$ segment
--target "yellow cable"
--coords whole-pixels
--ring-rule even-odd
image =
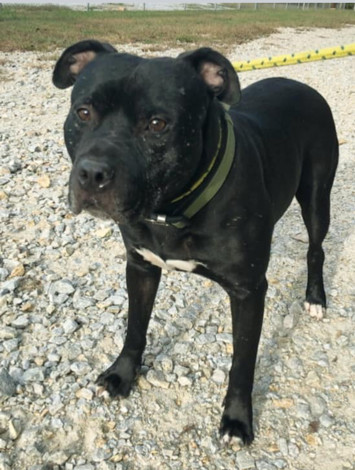
[[[279,56],[273,57],[269,57],[245,61],[235,62],[232,64],[236,71],[239,72],[279,66],[290,65],[305,63],[314,61],[345,57],[355,55],[355,43],[346,45],[331,47],[322,49]]]

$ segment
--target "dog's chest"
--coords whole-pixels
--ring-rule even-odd
[[[204,264],[194,260],[168,259],[164,260],[159,256],[151,251],[145,248],[137,248],[136,251],[139,254],[147,261],[154,265],[166,270],[179,270],[183,271],[192,272],[200,265]]]

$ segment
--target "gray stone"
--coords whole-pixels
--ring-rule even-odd
[[[174,368],[173,361],[168,356],[164,355],[158,355],[155,361],[154,360],[154,365],[157,367],[161,366],[160,367],[165,373],[169,373],[173,371],[173,366]]]
[[[57,451],[57,452],[51,454],[49,457],[50,462],[57,465],[62,465],[67,461],[69,457],[65,452],[61,451]]]
[[[70,361],[72,361],[78,357],[81,353],[82,352],[81,345],[69,343],[63,352],[64,359],[65,358],[66,358]]]
[[[300,452],[300,451],[297,445],[291,442],[288,445],[288,450],[289,456],[293,458],[297,458]]]
[[[296,319],[296,323],[297,322],[300,316],[304,314],[303,309],[299,302],[297,301],[296,301],[292,303],[289,309],[289,313]]]
[[[54,353],[49,353],[47,357],[48,361],[53,362],[59,362],[61,358],[62,357],[58,354]]]
[[[15,173],[21,170],[22,169],[22,165],[21,161],[17,160],[18,159],[14,159],[11,161],[10,162],[8,167],[11,173]]]
[[[86,362],[73,362],[75,363],[71,364],[70,368],[76,375],[80,376],[85,375],[91,372],[92,367]]]
[[[191,349],[191,344],[187,342],[179,342],[175,344],[173,348],[174,349],[174,353],[180,355],[178,354],[184,355],[189,354],[189,352]]]
[[[53,294],[64,294],[69,295],[76,291],[75,290],[75,289],[71,282],[67,279],[63,280],[60,280],[52,283],[50,287],[50,293]]]
[[[16,383],[12,377],[8,372],[6,369],[2,368],[1,370],[0,368],[0,395],[11,396],[15,395],[16,391]]]
[[[66,294],[64,294],[54,293],[54,294],[49,296],[51,302],[56,305],[61,305],[65,303],[68,299],[70,297]]]
[[[284,329],[289,330],[294,328],[296,323],[294,315],[290,313],[291,314],[286,315],[283,321],[283,325]]]
[[[278,459],[273,462],[274,464],[277,468],[282,468],[280,469],[287,467],[287,462],[285,460],[281,459]]]
[[[83,464],[81,465],[76,465],[74,468],[74,470],[95,470],[95,466],[91,464]]]
[[[221,333],[216,335],[216,340],[219,342],[223,342],[228,344],[233,344],[233,338],[232,334],[228,333]]]
[[[190,369],[177,364],[174,368],[174,372],[178,377],[185,376],[190,372]]]
[[[73,298],[73,305],[75,309],[80,310],[84,310],[89,307],[93,306],[95,302],[90,298],[86,297],[82,297],[78,296],[78,297]]]
[[[30,321],[28,315],[21,315],[15,319],[11,324],[12,326],[16,328],[23,329],[27,327],[29,325]]]
[[[327,414],[323,414],[322,416],[321,414],[319,421],[320,419],[320,424],[326,428],[327,428],[331,427],[334,423],[334,418],[333,418]]]
[[[322,415],[326,409],[326,404],[325,400],[318,396],[314,396],[309,399],[309,401],[311,412],[314,417],[318,417]]]
[[[281,453],[285,456],[289,455],[288,454],[288,447],[287,440],[284,438],[279,438],[277,442],[279,448]]]
[[[15,381],[15,382],[20,383],[22,382],[23,370],[22,368],[16,367],[9,367],[9,372],[12,377]]]
[[[11,470],[12,468],[11,461],[8,455],[4,453],[1,453],[0,456],[0,470]]]
[[[257,461],[256,464],[257,470],[276,470],[276,467],[270,463],[265,461]]]
[[[11,279],[2,283],[0,287],[0,295],[6,295],[6,294],[14,292],[18,287],[20,283],[21,278],[19,277],[15,277]]]
[[[14,328],[6,326],[3,326],[0,330],[0,340],[4,340],[13,339],[18,335],[18,332]]]
[[[117,305],[118,306],[123,305],[126,299],[122,296],[118,295],[114,295],[110,297],[109,298],[108,300],[112,302],[113,305]]]
[[[298,403],[295,408],[295,413],[298,418],[305,420],[311,420],[311,415],[309,407],[310,406],[306,403]]]
[[[2,281],[0,282],[5,281],[5,280],[9,274],[9,271],[5,268],[0,268],[0,281]]]
[[[67,338],[64,336],[55,336],[55,337],[50,339],[50,342],[55,344],[59,346],[63,344],[67,343]]]
[[[40,367],[34,367],[36,368],[32,368],[25,371],[22,378],[24,382],[43,382],[44,380],[44,368]]]
[[[0,434],[1,434],[5,433],[8,429],[8,424],[10,420],[10,414],[7,412],[1,412],[0,410]]]
[[[92,458],[94,462],[100,462],[109,459],[112,455],[112,450],[106,447],[102,447],[95,450]]]
[[[20,341],[18,338],[14,338],[14,339],[7,340],[2,343],[2,344],[4,348],[7,352],[11,352],[18,349],[18,346]]]
[[[153,385],[162,388],[167,389],[169,388],[169,384],[166,380],[164,375],[162,372],[153,370],[149,370],[146,376],[147,381]]]
[[[64,321],[63,325],[63,329],[66,335],[71,334],[75,332],[80,326],[76,321],[71,319],[68,319]]]
[[[242,451],[237,452],[237,456],[236,461],[237,459],[238,469],[241,470],[254,469],[255,467],[255,461],[253,457],[246,451],[242,450]]]
[[[216,336],[213,334],[201,334],[197,336],[195,341],[199,344],[208,344],[212,343],[216,341]]]

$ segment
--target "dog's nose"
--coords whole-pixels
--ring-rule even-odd
[[[87,159],[83,159],[78,163],[77,170],[77,176],[79,183],[83,189],[91,191],[95,191],[102,190],[108,187],[113,180],[114,176],[114,170],[105,162],[98,162],[93,160]]]

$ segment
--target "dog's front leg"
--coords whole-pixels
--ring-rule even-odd
[[[254,439],[252,419],[253,419],[251,393],[252,395],[255,365],[263,318],[264,302],[267,286],[266,278],[254,288],[229,292],[231,302],[233,337],[233,349],[234,347],[232,366],[230,372],[228,391],[225,400],[225,407],[221,423],[220,432],[223,439],[229,441],[233,436],[242,440],[244,444],[250,444]]]
[[[111,397],[120,395],[125,397],[129,395],[133,383],[141,364],[142,355],[146,344],[146,334],[155,298],[161,275],[161,269],[146,263],[142,264],[138,264],[128,260],[126,270],[126,278],[129,302],[128,317],[128,327],[124,346],[119,356],[113,364],[104,372],[99,377],[97,381],[98,385],[103,386],[109,393]]]

